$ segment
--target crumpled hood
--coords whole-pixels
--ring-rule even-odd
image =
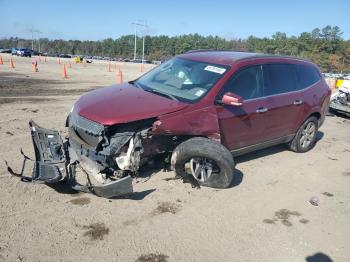
[[[108,87],[98,89],[87,93],[80,97],[73,107],[80,116],[104,125],[111,125],[120,123],[124,123],[155,117],[180,110],[187,106],[185,103],[179,102],[145,91],[130,84],[126,83],[119,85],[115,85]]]

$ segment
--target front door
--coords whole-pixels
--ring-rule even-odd
[[[264,138],[263,135],[265,128],[265,123],[264,116],[267,105],[262,97],[263,91],[262,71],[260,65],[253,65],[237,71],[227,82],[219,94],[219,100],[227,92],[231,92],[242,97],[243,101],[242,106],[218,105],[217,110],[222,142],[229,150],[234,150],[263,142]]]

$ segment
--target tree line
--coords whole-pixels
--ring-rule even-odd
[[[288,36],[282,32],[278,32],[271,36],[262,38],[251,36],[245,39],[233,39],[229,40],[216,36],[202,36],[198,34],[194,34],[175,36],[171,37],[163,35],[159,36],[145,36],[145,59],[152,60],[162,60],[167,59],[172,56],[196,49],[232,50],[285,55],[306,58],[319,65],[323,72],[350,72],[350,40],[343,40],[341,29],[336,26],[328,26],[321,29],[316,28],[310,32],[304,32],[297,36]],[[66,54],[98,56],[118,58],[133,58],[134,48],[134,35],[126,35],[115,39],[109,38],[99,41],[61,40],[52,40],[45,38],[41,38],[34,43],[34,49],[38,50],[42,52]],[[32,44],[32,39],[10,38],[0,39],[0,48],[31,48]],[[142,46],[142,38],[137,36],[137,50],[138,58],[141,58]]]

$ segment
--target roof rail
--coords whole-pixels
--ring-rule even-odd
[[[253,52],[245,51],[239,51],[232,49],[197,49],[193,50],[190,50],[184,53],[188,53],[205,52],[217,51],[220,52],[228,52],[245,53],[251,53]]]
[[[299,57],[295,57],[286,55],[272,54],[257,53],[246,51],[240,51],[225,49],[199,49],[195,50],[190,50],[186,52],[185,53],[185,54],[189,53],[210,52],[214,52],[216,51],[221,52],[219,51],[226,52],[243,53],[247,53],[253,55],[251,56],[242,58],[238,58],[237,60],[241,60],[259,58],[263,58],[261,57],[268,58],[285,58],[303,61],[310,62],[312,62],[310,60],[305,58]]]
[[[201,52],[216,51],[221,51],[223,50],[211,49],[193,49],[195,50],[190,50],[184,53],[192,53]]]

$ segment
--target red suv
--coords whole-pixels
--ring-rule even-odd
[[[318,129],[324,120],[331,92],[324,80],[317,66],[311,62],[296,58],[242,52],[220,51],[193,51],[176,57],[162,64],[134,81],[88,92],[77,101],[68,117],[66,125],[69,129],[69,138],[63,143],[57,132],[41,128],[33,122],[30,123],[36,154],[32,181],[56,182],[67,177],[74,189],[92,192],[100,196],[111,197],[132,191],[131,178],[136,175],[142,166],[160,156],[168,160],[178,176],[191,178],[200,185],[221,188],[229,187],[234,175],[234,165],[233,156],[281,143],[288,144],[291,150],[298,152],[306,152],[314,146]],[[75,171],[78,166],[87,174],[88,183],[85,187],[76,183]],[[95,179],[96,185],[91,182],[91,174]]]

